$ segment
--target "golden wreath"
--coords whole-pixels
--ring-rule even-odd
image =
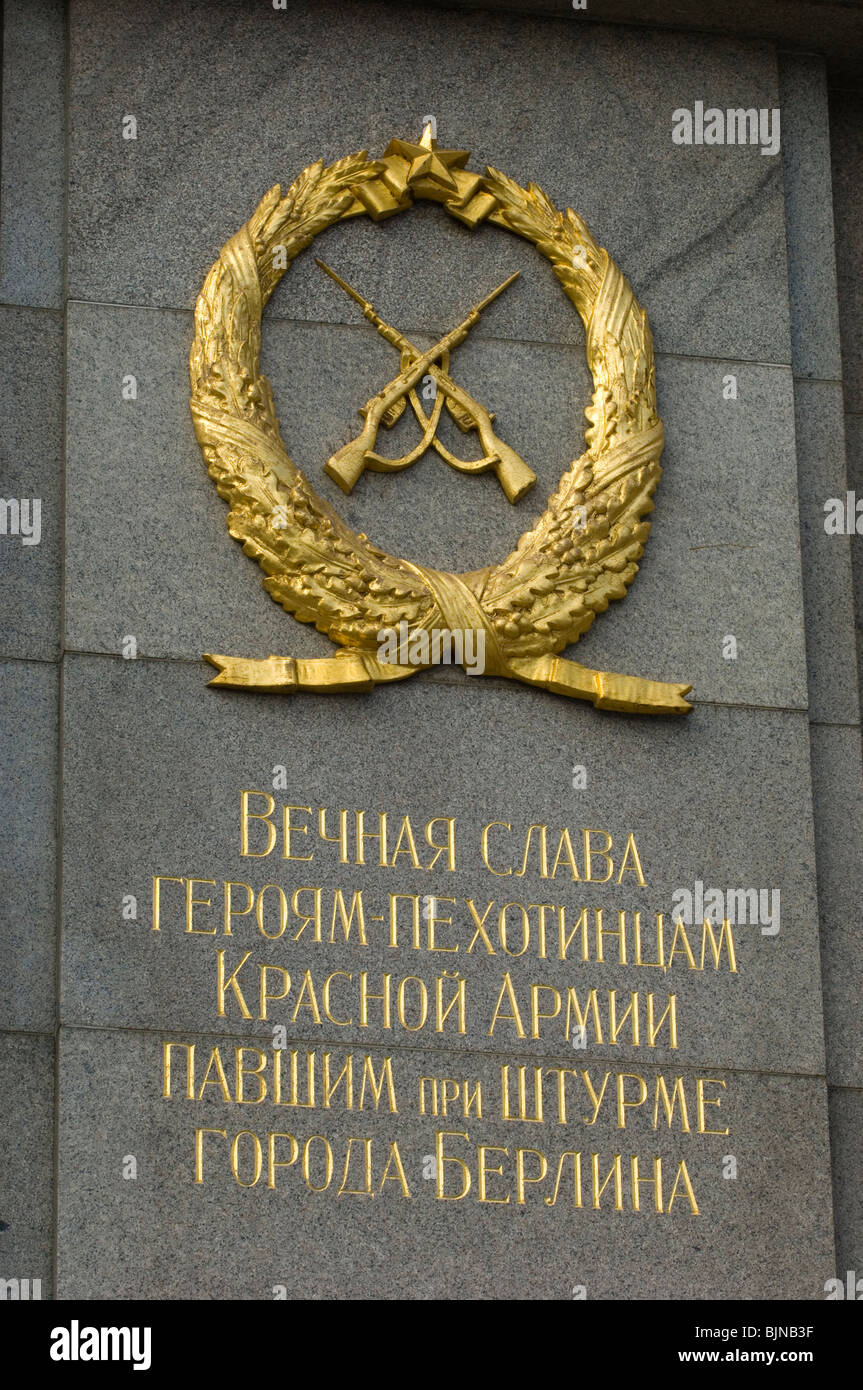
[[[346,649],[333,658],[252,660],[207,654],[220,673],[210,684],[273,690],[366,690],[381,682],[408,678],[422,667],[384,662],[376,656],[381,628],[481,630],[485,633],[485,673],[515,678],[556,692],[589,699],[600,708],[657,713],[687,713],[689,686],[595,671],[555,655],[582,635],[612,599],[622,598],[638,570],[660,472],[663,428],[656,410],[655,370],[649,322],[622,273],[572,209],[561,214],[536,184],[523,188],[491,167],[483,177],[466,170],[467,151],[439,152],[427,134],[421,146],[394,140],[381,161],[358,152],[325,168],[321,160],[302,171],[283,197],[278,184],[267,193],[247,223],[224,246],[197,299],[190,369],[193,424],[210,473],[229,507],[228,531],[263,568],[267,593],[300,621],[313,623]],[[260,371],[261,313],[286,269],[320,232],[345,218],[368,214],[375,220],[406,210],[416,197],[433,198],[471,228],[486,220],[528,239],[547,260],[585,325],[587,359],[594,383],[585,451],[564,473],[544,512],[502,562],[464,575],[436,571],[388,554],[348,526],[292,462],[282,441],[270,384]]]

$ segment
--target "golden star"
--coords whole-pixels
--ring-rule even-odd
[[[471,152],[462,150],[441,150],[432,136],[431,125],[427,123],[420,142],[416,144],[398,139],[391,141],[385,152],[386,156],[396,155],[409,162],[410,166],[406,176],[406,182],[409,186],[416,183],[445,192],[456,192],[457,185],[450,172],[450,168],[464,168]]]

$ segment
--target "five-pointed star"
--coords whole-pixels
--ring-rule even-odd
[[[456,185],[449,168],[464,168],[471,152],[462,150],[440,150],[432,135],[430,122],[425,128],[420,142],[416,144],[398,139],[391,141],[385,155],[397,155],[409,161],[410,165],[406,180],[409,185],[415,180],[423,180],[445,191],[455,191]]]

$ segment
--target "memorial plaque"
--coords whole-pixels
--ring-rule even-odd
[[[308,1202],[412,1204],[410,1218],[324,1213],[306,1240],[344,1293],[369,1296],[372,1269],[346,1283],[330,1220],[378,1252],[389,1297],[432,1260],[442,1232],[451,1257],[440,1286],[466,1297],[475,1278],[464,1255],[477,1241],[510,1242],[512,1216],[525,1216],[506,1288],[562,1297],[571,1286],[615,1297],[615,1260],[584,1263],[595,1221],[664,1218],[641,1237],[640,1297],[673,1295],[657,1245],[671,1221],[691,1295],[719,1297],[714,1266],[698,1266],[703,1243],[717,1244],[742,1162],[754,1177],[768,1165],[769,1119],[755,1074],[792,1067],[771,1103],[815,1107],[822,1067],[813,844],[803,822],[782,810],[808,803],[808,753],[803,715],[705,706],[693,716],[685,685],[599,672],[556,655],[626,593],[647,539],[663,437],[649,327],[624,278],[575,213],[560,214],[537,187],[468,171],[468,152],[440,149],[429,124],[419,142],[392,140],[381,160],[358,156],[304,170],[285,195],[274,187],[212,268],[199,301],[190,365],[194,426],[236,540],[264,567],[268,595],[345,646],[340,657],[206,656],[219,674],[203,691],[197,667],[136,661],[78,657],[66,674],[64,1024],[147,1030],[129,1054],[114,1031],[97,1050],[64,1036],[60,1062],[72,1092],[116,1058],[132,1157],[155,1175],[169,1159],[190,1202],[268,1202],[236,1241],[237,1271],[194,1285],[209,1297],[247,1286],[258,1221],[289,1232]],[[354,531],[287,455],[268,379],[260,374],[261,309],[289,264],[333,221],[358,216],[384,222],[426,198],[472,229],[490,219],[536,243],[585,323],[593,387],[586,451],[563,475],[545,513],[501,565],[459,575],[392,558]],[[362,429],[332,450],[325,473],[351,500],[367,469],[394,479],[432,450],[456,473],[491,473],[513,506],[536,484],[536,472],[499,434],[488,407],[459,380],[451,356],[520,270],[510,274],[437,341],[416,345],[320,257],[318,265],[398,354],[398,369],[360,411]],[[108,1295],[90,1260],[86,1286],[76,1283],[87,1240],[104,1240],[111,1221],[87,1199],[70,1224],[61,1291]],[[131,1296],[166,1287],[158,1241],[111,1274]],[[830,1247],[830,1205],[814,1201],[796,1238],[824,1260]],[[732,1278],[767,1296],[762,1247],[737,1254]],[[139,1115],[160,1104],[172,1139],[150,1155]],[[379,437],[412,411],[419,442],[383,452]],[[443,441],[443,408],[479,445],[468,458]],[[816,1121],[804,1144],[809,1172],[825,1173],[825,1149]],[[763,1210],[763,1241],[794,1219],[784,1200]],[[73,1148],[94,1120],[82,1104],[67,1132]],[[570,729],[566,695],[594,703]],[[303,1282],[282,1284],[273,1264],[273,1288],[298,1297]],[[560,1241],[563,1221],[565,1262],[540,1254]],[[90,588],[97,573],[79,537]],[[485,1220],[472,1206],[506,1208]]]

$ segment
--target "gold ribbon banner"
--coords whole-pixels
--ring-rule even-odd
[[[330,658],[309,659],[271,656],[263,661],[208,653],[205,657],[219,672],[209,683],[213,687],[257,690],[272,693],[291,693],[302,690],[321,693],[367,692],[378,684],[405,679],[428,667],[399,665],[382,662],[369,652],[345,652]],[[498,674],[569,697],[587,699],[598,709],[647,714],[686,714],[692,707],[684,698],[692,686],[597,671],[562,657],[544,656],[510,660]]]
[[[495,632],[476,596],[460,576],[405,562],[429,589],[436,606],[425,625],[426,631],[439,627],[449,632],[482,631],[485,636],[485,659],[481,675],[509,677],[557,694],[590,700],[596,708],[630,713],[685,714],[692,708],[685,698],[692,685],[652,681],[641,678],[593,670],[573,661],[549,655],[524,658],[505,658],[500,649]],[[271,656],[264,661],[209,654],[204,657],[220,672],[209,685],[283,693],[305,690],[325,693],[370,691],[376,684],[408,678],[431,664],[402,665],[381,661],[369,651],[346,650],[333,657],[311,659]]]
[[[218,669],[219,674],[209,682],[209,686],[256,690],[272,693],[289,693],[299,690],[323,693],[371,691],[376,684],[403,679],[416,674],[420,667],[382,663],[369,652],[345,652],[329,658],[295,658],[270,655],[266,660],[251,659],[206,653],[203,658]]]
[[[218,669],[218,675],[208,683],[213,687],[257,690],[272,693],[290,693],[301,690],[323,693],[367,692],[378,684],[407,678],[428,667],[382,663],[369,652],[351,652],[328,658],[311,659],[270,656],[265,661],[205,653],[205,659]],[[685,714],[692,708],[685,698],[692,686],[663,682],[593,670],[570,660],[546,655],[512,660],[498,673],[557,694],[589,700],[596,708],[630,713]]]

